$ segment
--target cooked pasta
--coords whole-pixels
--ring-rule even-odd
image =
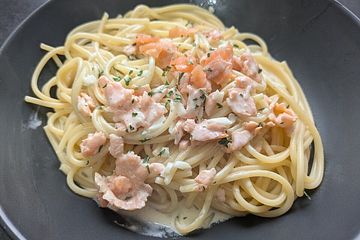
[[[57,47],[41,44],[41,48],[47,52],[38,64],[32,76],[31,85],[35,97],[25,96],[25,102],[51,108],[44,130],[60,162],[60,168],[67,176],[67,184],[72,191],[80,195],[95,199],[101,207],[131,211],[145,207],[168,213],[176,212],[180,204],[198,209],[192,218],[184,221],[175,214],[173,220],[177,233],[186,234],[207,224],[216,211],[231,216],[241,216],[249,213],[264,217],[276,217],[288,211],[296,198],[303,196],[305,189],[313,189],[319,186],[323,177],[324,161],[322,141],[314,122],[311,110],[304,94],[286,62],[279,62],[270,56],[265,42],[256,34],[239,32],[235,27],[226,28],[218,18],[208,11],[193,5],[179,4],[155,8],[140,5],[123,15],[112,19],[105,13],[101,20],[86,23],[75,28],[68,35],[63,46]],[[38,80],[44,66],[52,59],[60,69],[39,89]]]

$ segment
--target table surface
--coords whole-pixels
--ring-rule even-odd
[[[0,17],[0,47],[6,39],[17,26],[31,13],[41,5],[48,0],[1,0]],[[360,0],[337,0],[344,5],[360,18]],[[4,231],[4,230],[0,228],[0,239],[7,240],[11,240]],[[360,240],[360,237],[357,237],[357,240]]]

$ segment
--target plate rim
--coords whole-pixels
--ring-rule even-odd
[[[7,48],[10,43],[16,36],[24,27],[29,20],[35,16],[38,12],[59,0],[44,0],[46,1],[35,9],[18,24],[12,31],[0,47],[0,58],[4,54],[4,50]],[[15,224],[9,219],[2,206],[0,202],[0,226],[4,231],[11,239],[18,240],[27,240],[24,236],[19,230]],[[360,30],[360,15],[358,16],[342,3],[337,0],[326,0],[336,8],[340,10],[344,15],[350,19],[353,24],[356,24]],[[360,232],[359,234],[353,239],[358,239],[360,236]]]

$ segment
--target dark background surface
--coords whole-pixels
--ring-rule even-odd
[[[0,0],[0,45],[2,45],[5,40],[16,27],[32,12],[47,0]],[[360,17],[360,0],[338,0],[342,3],[355,14]],[[0,229],[0,239],[8,240],[9,239],[2,229]],[[360,239],[359,237],[356,239]],[[1,194],[5,193],[0,193]]]

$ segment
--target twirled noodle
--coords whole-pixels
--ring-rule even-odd
[[[156,8],[140,5],[123,16],[111,19],[106,13],[100,21],[94,21],[78,26],[68,34],[64,46],[56,47],[41,44],[41,48],[47,52],[36,67],[31,80],[31,87],[36,97],[24,97],[27,102],[53,109],[44,130],[60,161],[60,168],[67,176],[67,183],[71,190],[80,195],[91,198],[96,197],[99,191],[94,181],[95,171],[104,176],[112,175],[116,165],[115,159],[108,151],[112,144],[107,141],[92,156],[84,156],[80,145],[91,133],[100,132],[108,139],[112,134],[122,136],[124,143],[124,152],[131,151],[153,163],[161,163],[165,168],[160,175],[150,173],[146,180],[154,190],[146,206],[168,213],[175,212],[181,202],[188,208],[195,206],[199,209],[192,221],[184,222],[174,219],[177,232],[184,234],[205,226],[206,219],[216,210],[232,216],[242,216],[248,213],[264,217],[276,217],[288,211],[296,198],[303,196],[305,189],[315,189],[322,181],[324,165],[323,146],[308,103],[304,94],[286,62],[278,62],[270,56],[265,42],[258,36],[251,33],[240,33],[235,27],[225,28],[220,20],[208,11],[193,5],[179,4]],[[167,67],[161,66],[159,57],[139,51],[141,45],[136,41],[140,33],[152,38],[167,39],[177,50],[171,61],[180,56],[191,57],[200,65],[215,52],[228,47],[234,57],[250,56],[239,65],[254,61],[258,72],[251,74],[242,68],[236,70],[233,59],[231,76],[221,82],[211,82],[209,68],[203,67],[207,79],[211,84],[212,91],[207,88],[206,101],[215,89],[227,99],[218,101],[216,109],[211,113],[203,113],[195,124],[207,119],[236,118],[225,131],[227,138],[195,141],[190,130],[191,144],[184,148],[180,148],[172,131],[177,122],[187,120],[179,109],[189,107],[185,100],[190,98],[190,92],[177,93],[184,99],[179,102],[167,95],[157,101],[166,107],[166,112],[157,123],[153,122],[149,127],[141,127],[130,133],[120,133],[108,107],[108,98],[98,80],[100,76],[117,81],[124,87],[129,89],[150,88],[144,92],[158,90],[169,93],[169,89],[180,90],[179,81],[183,75],[173,62]],[[230,103],[230,94],[244,77],[249,77],[252,81],[250,96],[256,107],[256,114],[234,116],[234,107]],[[246,130],[246,123],[256,122],[259,129],[243,147],[230,150],[228,144],[235,144],[234,134]],[[38,86],[39,75],[51,58],[59,68],[56,75],[48,80],[40,90]],[[287,111],[295,120],[291,126],[282,127],[283,122],[277,122],[272,118],[279,116],[275,104],[286,106]],[[87,117],[78,107],[83,93],[90,97],[96,106]],[[200,188],[197,176],[206,169],[216,171],[210,183]],[[180,35],[169,38],[169,33],[174,29],[183,31]],[[158,153],[165,150],[169,152],[165,158]],[[189,72],[191,78],[188,86],[198,83],[192,82],[193,72]],[[251,40],[257,44],[247,45],[244,40]],[[310,162],[312,148],[314,152],[311,167]],[[218,39],[212,39],[211,32],[217,35]],[[173,167],[179,162],[183,168]],[[222,192],[222,200],[215,196]]]

